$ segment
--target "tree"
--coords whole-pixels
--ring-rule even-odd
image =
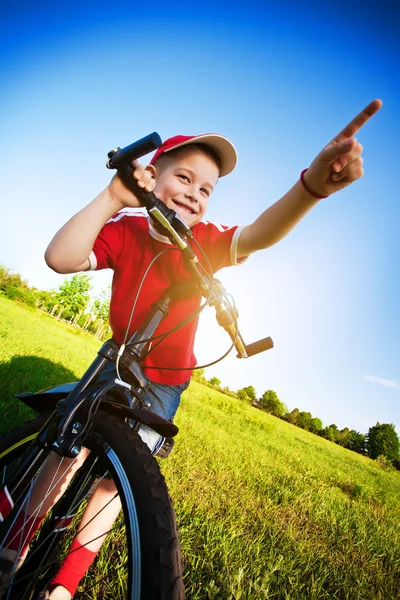
[[[298,422],[297,424],[299,427],[308,431],[311,429],[312,425],[312,420],[313,418],[310,412],[302,411],[300,411],[298,417]]]
[[[334,442],[335,440],[335,429],[331,426],[327,426],[321,430],[319,434],[322,437],[330,441]]]
[[[5,296],[14,301],[20,303],[24,303],[29,306],[33,308],[36,306],[36,300],[35,296],[31,290],[22,287],[12,286],[8,286],[4,292]]]
[[[279,417],[283,416],[288,410],[286,406],[278,397],[275,391],[271,390],[266,390],[259,400],[262,409],[272,415]]]
[[[245,402],[251,403],[251,401],[247,394],[246,393],[243,388],[238,390],[237,391],[237,398]]]
[[[106,323],[108,321],[110,304],[111,292],[111,288],[109,285],[106,290],[102,290],[94,301],[92,308],[92,312],[96,318],[101,320]]]
[[[65,319],[84,311],[90,299],[89,291],[91,288],[91,279],[88,275],[77,273],[70,278],[66,278],[60,287],[57,296],[58,303],[63,307]]]
[[[366,447],[370,458],[375,459],[382,454],[391,461],[397,461],[400,457],[400,443],[393,424],[380,424],[378,421],[377,424],[369,429],[366,439]]]
[[[242,400],[251,404],[252,402],[256,401],[256,395],[255,388],[251,385],[246,387],[242,388],[237,391],[237,397]]]
[[[323,429],[323,424],[321,419],[317,417],[315,417],[311,419],[310,425],[310,429],[309,429],[312,433],[317,434]]]
[[[348,427],[345,427],[345,428],[341,430],[336,432],[335,439],[336,443],[346,448],[348,448],[350,443],[351,436],[350,431]]]
[[[109,285],[106,290],[101,291],[93,303],[91,310],[94,320],[87,323],[87,327],[89,327],[91,331],[95,332],[95,337],[102,338],[109,333],[110,329],[108,320],[111,295],[111,288]]]
[[[57,294],[54,290],[50,291],[46,290],[41,290],[36,294],[37,298],[37,306],[42,309],[48,312],[51,312],[57,304]]]
[[[348,448],[356,452],[364,454],[365,450],[366,436],[363,434],[355,430],[351,430],[350,433],[350,438]]]
[[[214,376],[209,379],[209,383],[213,386],[217,387],[220,386],[221,382],[218,378]]]
[[[22,279],[21,275],[17,273],[13,273],[0,264],[0,292],[3,292],[5,296],[14,301],[19,303],[23,303],[34,308],[36,305],[36,300],[35,289],[31,289],[26,281]]]
[[[298,408],[294,408],[290,413],[286,413],[283,417],[284,420],[294,425],[298,425],[298,421],[299,415],[300,412]]]
[[[243,388],[244,391],[251,400],[256,400],[256,393],[255,389],[252,385],[246,386],[248,387]]]
[[[21,288],[25,290],[30,290],[28,283],[22,279],[21,275],[17,273],[13,273],[3,266],[0,266],[0,289],[6,293],[8,288]]]
[[[3,284],[7,277],[8,273],[8,269],[2,265],[0,265],[0,287],[1,291],[3,288]]]

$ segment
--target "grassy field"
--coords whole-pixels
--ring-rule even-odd
[[[161,463],[176,508],[185,563],[185,580],[188,600],[312,599],[381,600],[400,598],[400,473],[385,471],[374,462],[194,382],[184,395],[176,421],[180,428],[172,458]],[[30,311],[0,297],[0,363],[1,423],[3,431],[21,423],[30,412],[13,399],[13,394],[73,380],[80,376],[93,358],[100,344],[94,338],[39,312]]]

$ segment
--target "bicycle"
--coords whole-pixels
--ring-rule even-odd
[[[68,487],[50,511],[31,543],[20,567],[11,570],[7,585],[0,595],[4,600],[35,599],[51,578],[68,547],[68,537],[74,536],[85,504],[101,480],[112,477],[122,504],[122,513],[109,533],[106,550],[113,558],[109,563],[112,583],[108,587],[108,581],[90,581],[91,588],[101,585],[99,597],[125,598],[129,600],[179,600],[184,598],[183,572],[176,520],[166,485],[158,464],[137,433],[143,423],[165,438],[159,455],[167,457],[173,444],[172,438],[179,432],[177,426],[149,410],[142,399],[151,382],[142,370],[141,363],[153,342],[160,343],[166,336],[197,316],[208,304],[214,306],[219,324],[228,332],[232,343],[222,359],[235,347],[239,358],[246,358],[273,347],[273,341],[269,337],[247,346],[238,330],[236,308],[217,279],[201,265],[190,243],[191,231],[173,210],[168,209],[154,194],[135,189],[135,193],[140,194],[149,215],[161,225],[182,253],[191,277],[190,281],[171,286],[159,301],[151,307],[147,318],[126,344],[119,347],[115,340],[108,340],[101,347],[96,358],[79,382],[60,386],[37,393],[20,394],[16,397],[39,413],[38,417],[0,439],[0,543],[5,539],[12,524],[31,497],[35,482],[47,460],[58,460],[58,466],[47,492],[49,498],[62,478],[70,479]],[[154,133],[123,149],[117,148],[108,153],[107,167],[116,169],[126,185],[133,188],[132,162],[161,145],[159,135]],[[171,331],[156,336],[156,331],[172,302],[184,295],[195,295],[205,297],[205,302]],[[100,377],[111,363],[116,365],[117,377],[103,381]],[[80,464],[87,453],[83,448],[90,451],[88,457]]]

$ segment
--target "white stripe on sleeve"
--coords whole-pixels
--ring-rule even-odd
[[[97,260],[96,256],[92,250],[88,258],[90,265],[88,270],[96,270],[97,266]]]
[[[230,250],[230,256],[232,265],[236,266],[242,264],[246,259],[247,261],[248,256],[244,256],[239,258],[237,257],[238,245],[240,236],[245,226],[238,226],[232,238]]]

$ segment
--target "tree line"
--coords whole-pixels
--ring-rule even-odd
[[[377,424],[369,429],[368,433],[364,434],[346,427],[340,430],[335,423],[324,427],[320,418],[312,416],[310,412],[302,411],[296,408],[289,412],[287,407],[273,390],[267,390],[258,399],[254,386],[250,385],[233,392],[228,386],[221,386],[221,381],[215,376],[207,380],[204,375],[204,368],[194,371],[194,379],[223,393],[236,398],[285,421],[351,450],[378,460],[386,465],[392,465],[400,470],[400,443],[393,424]],[[101,339],[106,339],[111,333],[108,321],[109,308],[111,289],[104,290],[93,300],[90,295],[91,285],[91,277],[82,273],[67,277],[58,289],[47,291],[32,287],[17,273],[13,273],[5,267],[0,265],[0,294],[16,302],[24,304],[32,308],[38,308],[45,311],[57,319],[63,319]]]
[[[13,273],[5,267],[0,265],[0,294],[18,303],[22,303],[32,308],[38,308],[47,312],[58,320],[62,319],[94,335],[100,339],[105,339],[110,336],[111,332],[108,321],[109,306],[111,292],[109,288],[100,292],[96,298],[92,299],[90,293],[91,287],[91,277],[85,274],[79,273],[65,279],[58,289],[50,290],[40,290],[34,287],[30,287],[26,281],[17,273]]]
[[[287,422],[346,448],[377,460],[384,466],[388,467],[392,466],[400,471],[400,442],[393,424],[379,423],[369,428],[368,433],[364,434],[348,428],[339,429],[335,423],[324,427],[321,418],[313,417],[310,412],[302,411],[296,408],[289,412],[288,408],[279,398],[275,390],[266,390],[258,399],[254,386],[250,385],[235,391],[226,386],[221,386],[221,381],[215,376],[207,380],[204,375],[204,369],[200,369],[194,372],[194,379],[221,392],[237,398],[253,406]]]

